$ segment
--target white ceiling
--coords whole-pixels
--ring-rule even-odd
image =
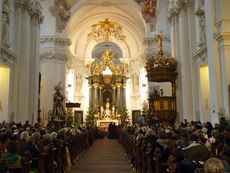
[[[91,30],[91,25],[98,23],[98,21],[102,21],[107,18],[111,21],[118,22],[123,28],[123,33],[128,37],[124,40],[118,40],[114,38],[110,41],[118,45],[122,51],[123,57],[129,59],[140,57],[145,51],[144,39],[146,36],[146,25],[141,13],[141,9],[139,5],[133,0],[111,0],[107,1],[103,0],[70,0],[71,2],[75,1],[78,2],[74,4],[70,10],[72,14],[69,22],[67,28],[67,37],[71,40],[72,44],[70,47],[70,51],[73,56],[79,57],[83,59],[90,59],[92,54],[93,48],[100,43],[93,40],[88,40],[87,36]]]

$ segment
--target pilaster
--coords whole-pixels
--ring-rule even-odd
[[[212,123],[214,123],[218,122],[218,116],[217,114],[220,108],[223,107],[222,97],[221,90],[221,78],[220,73],[221,75],[220,68],[220,59],[218,53],[218,47],[217,43],[213,38],[215,18],[213,8],[214,10],[214,2],[209,0],[205,0],[205,7],[206,27],[206,37],[208,45],[207,46],[207,53],[209,69],[210,83],[211,104],[212,112]]]
[[[179,68],[181,68],[181,72],[182,92],[182,99],[183,113],[183,117],[189,120],[189,121],[192,120],[193,111],[192,92],[191,74],[191,58],[189,53],[190,51],[190,44],[188,32],[189,31],[188,12],[187,8],[186,7],[182,7],[179,14],[179,18],[180,42],[180,61]]]
[[[230,32],[221,32],[215,36],[218,42],[219,46],[220,65],[221,74],[222,90],[222,98],[224,111],[226,115],[229,118],[230,98],[230,90],[229,92],[230,84],[230,70],[229,66],[230,62]]]
[[[3,1],[0,1],[0,27],[1,25],[0,30],[0,40],[3,40],[2,39],[2,7]],[[0,42],[0,48],[1,46],[1,41]]]
[[[37,41],[39,39],[39,25],[43,22],[43,17],[41,13],[41,7],[38,1],[32,0],[28,1],[24,0],[15,0],[14,3],[15,10],[15,14],[14,33],[15,31],[14,44],[15,52],[17,55],[16,61],[14,62],[13,81],[13,108],[14,120],[23,122],[27,120],[33,123],[37,116],[38,90],[39,60],[37,62],[38,56],[39,45]]]

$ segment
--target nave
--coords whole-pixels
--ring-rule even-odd
[[[131,173],[132,171],[125,157],[125,155],[121,146],[118,142],[117,140],[113,139],[103,138],[105,139],[100,139],[96,140],[94,144],[92,145],[80,159],[78,163],[71,169],[71,173],[78,173],[82,172],[87,173],[93,173],[91,172],[98,173],[118,173],[116,172],[123,173]]]

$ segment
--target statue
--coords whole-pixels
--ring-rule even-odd
[[[76,92],[81,92],[82,84],[82,78],[81,74],[76,74]]]
[[[123,75],[128,75],[129,69],[128,68],[128,64],[126,63],[122,63],[122,71]]]
[[[206,33],[205,29],[206,31],[205,22],[205,17],[204,4],[204,0],[200,0],[198,4],[198,7],[196,13],[198,20],[199,24],[199,28],[200,38],[199,46],[202,46],[206,41]]]
[[[109,98],[107,98],[107,101],[105,105],[105,118],[107,118],[107,119],[111,117],[111,112],[110,107]]]
[[[92,68],[95,62],[96,61],[91,61],[93,62],[88,62],[90,63],[86,64],[86,74],[88,75],[92,75]]]
[[[52,120],[63,120],[63,122],[66,118],[66,112],[64,106],[65,97],[61,92],[61,91],[63,88],[61,86],[61,82],[59,82],[57,86],[54,87],[55,91],[55,94],[53,96],[53,107]]]
[[[3,4],[2,11],[2,41],[3,45],[7,47],[8,48],[10,47],[9,40],[9,32],[10,16],[10,2],[9,0],[5,0]]]

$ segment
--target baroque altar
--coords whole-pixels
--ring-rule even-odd
[[[89,105],[94,111],[96,113],[95,116],[97,126],[102,127],[108,127],[109,123],[115,123],[117,126],[120,122],[120,117],[119,113],[123,105],[126,105],[126,82],[128,78],[127,75],[128,68],[128,64],[120,62],[119,58],[115,65],[114,58],[115,54],[108,49],[102,55],[101,59],[97,61],[96,60],[86,65],[88,76],[86,79],[88,80],[89,92]],[[104,73],[108,71],[110,73]]]

